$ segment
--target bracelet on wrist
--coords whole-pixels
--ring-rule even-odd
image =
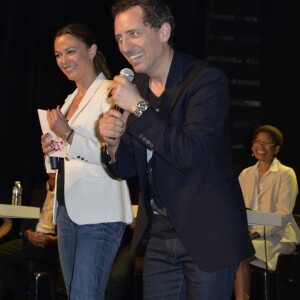
[[[73,133],[75,131],[71,128],[70,128],[65,135],[63,139],[63,141],[69,142],[68,141]]]
[[[65,134],[63,138],[61,139],[64,140],[65,140],[71,130],[71,127]]]

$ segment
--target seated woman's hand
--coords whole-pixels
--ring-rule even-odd
[[[260,237],[260,234],[257,232],[250,232],[250,238],[251,240],[256,239]]]

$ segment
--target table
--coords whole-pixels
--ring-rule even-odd
[[[282,222],[282,216],[278,214],[265,212],[251,210],[247,209],[247,213],[248,223],[250,225],[256,225],[275,226],[281,226]]]
[[[0,217],[7,218],[28,218],[39,219],[40,215],[40,207],[22,206],[10,205],[4,204],[0,204]]]

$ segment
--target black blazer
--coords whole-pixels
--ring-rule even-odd
[[[179,237],[192,257],[203,271],[211,272],[239,262],[243,259],[255,253],[248,234],[246,214],[242,195],[235,171],[232,164],[229,125],[229,109],[230,101],[228,89],[228,80],[221,71],[189,56],[175,51],[161,103],[159,114],[151,107],[145,111],[141,118],[136,118],[132,115],[128,118],[127,131],[123,136],[116,155],[117,162],[111,166],[115,173],[121,178],[125,179],[131,177],[137,172],[142,194],[139,204],[137,222],[132,243],[133,247],[140,243],[145,235],[149,219],[150,207],[147,198],[146,148],[153,150],[152,166],[154,179],[156,183],[158,192],[165,205],[169,217]],[[144,74],[137,74],[134,80],[143,98],[147,100],[148,76]],[[189,76],[190,84],[186,84],[185,79]]]

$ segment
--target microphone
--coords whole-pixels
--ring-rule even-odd
[[[59,159],[58,157],[50,156],[49,159],[50,157],[50,161],[51,169],[54,170],[55,170],[59,168]]]
[[[134,72],[129,68],[124,68],[121,70],[119,75],[126,78],[127,80],[131,82],[134,78]],[[115,109],[120,112],[124,111],[119,107],[115,105]]]
[[[120,72],[120,75],[124,77],[131,82],[134,78],[134,73],[131,69],[127,68],[123,68]]]

